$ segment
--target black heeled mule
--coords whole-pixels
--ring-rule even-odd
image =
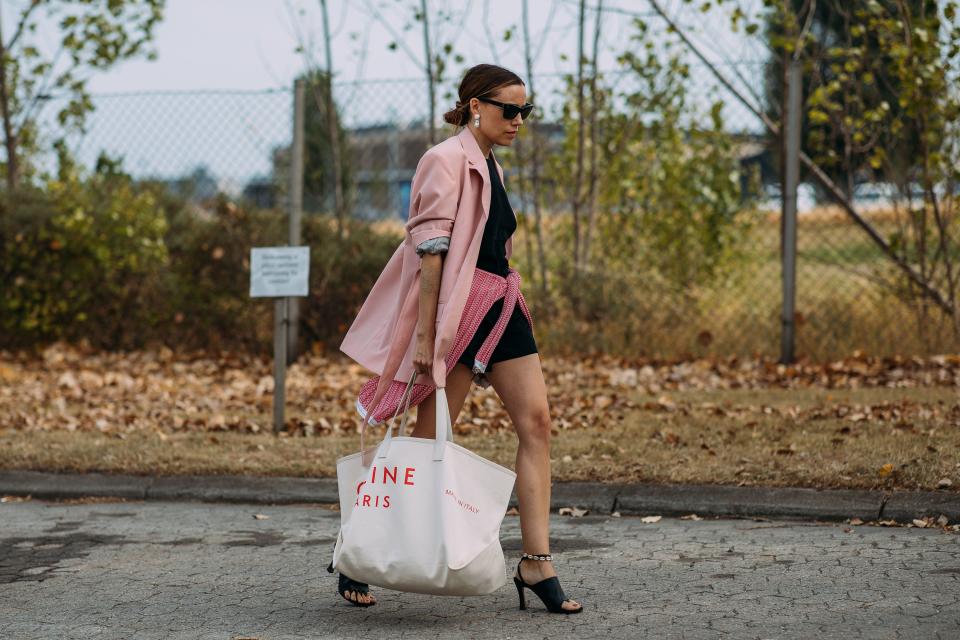
[[[533,560],[552,561],[552,555],[532,555],[524,553],[517,567],[517,574],[513,579],[518,592],[519,602],[519,608],[522,610],[526,609],[526,601],[524,588],[528,588],[536,594],[551,613],[574,614],[583,611],[583,605],[576,609],[569,610],[562,607],[563,603],[569,600],[566,596],[560,584],[558,577],[554,576],[531,585],[523,579],[520,567],[524,558]]]
[[[356,606],[363,607],[367,607],[375,605],[376,601],[365,602],[354,600],[346,595],[347,590],[358,594],[369,595],[369,585],[365,583],[359,582],[351,579],[340,572],[338,575],[338,593],[347,601]],[[331,561],[327,568],[328,573],[333,573],[334,569]]]

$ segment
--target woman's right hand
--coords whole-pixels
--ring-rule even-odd
[[[414,368],[418,373],[430,375],[432,371],[434,344],[435,335],[430,335],[418,336],[413,361]]]

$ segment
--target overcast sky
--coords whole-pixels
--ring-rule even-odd
[[[167,0],[163,21],[158,25],[152,45],[157,60],[132,59],[105,71],[88,74],[96,111],[89,116],[86,137],[74,141],[81,158],[89,163],[101,149],[124,158],[125,166],[143,175],[181,175],[202,164],[218,175],[242,179],[270,171],[271,150],[289,138],[289,93],[211,94],[210,90],[243,90],[289,89],[295,76],[303,71],[310,55],[318,66],[325,66],[319,0]],[[346,85],[351,82],[423,78],[423,41],[419,23],[413,21],[414,0],[329,0],[335,77],[340,86],[337,93],[347,127],[396,119],[401,122],[425,115],[422,83]],[[443,93],[455,87],[464,69],[480,62],[498,63],[526,76],[521,36],[522,0],[428,0],[433,45],[451,44],[465,61],[450,68],[438,94],[437,117],[453,104]],[[568,73],[576,69],[578,0],[528,0],[530,31],[536,75]],[[714,60],[762,60],[763,44],[732,34],[725,14],[699,12],[699,5],[677,0],[659,0]],[[600,70],[617,70],[616,57],[629,48],[639,50],[643,43],[634,41],[636,17],[649,19],[652,29],[649,40],[662,47],[662,21],[652,17],[648,0],[603,0]],[[55,22],[47,19],[33,41],[46,53],[56,50],[59,34]],[[5,39],[9,38],[19,10],[30,0],[0,0]],[[711,99],[712,76],[701,68],[690,85],[701,107]],[[559,97],[559,81],[541,82],[540,110],[546,114]],[[749,126],[752,118],[731,100],[724,111],[737,126]],[[587,0],[587,44],[590,48],[598,0]],[[757,79],[755,68],[746,68],[746,79]],[[757,4],[762,0],[740,0],[739,5]],[[306,54],[296,52],[300,43],[306,44]],[[54,104],[43,113],[52,119]],[[514,36],[504,42],[508,29]],[[387,45],[398,41],[395,51]]]
[[[304,56],[295,52],[299,41],[305,41],[319,64],[324,64],[319,0],[168,0],[164,20],[156,32],[157,61],[131,60],[93,78],[89,87],[96,92],[213,89],[257,89],[287,86],[304,66]],[[338,81],[349,81],[420,77],[422,73],[413,60],[422,65],[423,53],[422,36],[416,23],[406,32],[403,24],[412,22],[411,0],[329,0],[335,74]],[[519,29],[522,20],[520,0],[475,0],[471,2],[429,1],[435,43],[450,42],[466,61],[449,75],[457,78],[464,67],[481,62],[496,62],[524,74],[521,40],[518,36],[505,43],[502,38],[509,28]],[[572,70],[577,46],[576,29],[578,2],[574,0],[529,0],[530,33],[536,56],[534,67],[536,73],[564,73]],[[616,55],[629,46],[629,38],[635,31],[632,18],[651,14],[644,0],[605,0],[603,14],[600,69],[616,68]],[[699,15],[696,10],[678,0],[666,0],[662,3],[673,13],[680,12],[693,32],[716,53],[740,59],[756,54],[745,43],[728,35],[725,20]],[[451,20],[440,19],[436,12],[457,8]],[[402,45],[392,52],[387,45],[398,37]],[[596,7],[596,0],[589,0],[588,7]],[[588,21],[597,13],[590,10]]]

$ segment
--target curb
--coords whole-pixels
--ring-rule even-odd
[[[943,491],[893,491],[729,486],[719,485],[611,484],[584,482],[563,482],[552,485],[551,508],[577,507],[595,514],[648,515],[677,516],[691,514],[702,516],[733,516],[834,521],[858,518],[866,521],[884,519],[906,521],[927,516],[945,516],[952,522],[960,521],[960,493]],[[311,503],[316,504],[334,504],[339,502],[337,482],[332,478],[259,477],[239,476],[139,476],[120,474],[85,473],[73,474],[10,470],[0,472],[0,494],[34,497],[40,499],[66,499],[88,497],[114,497],[142,500],[174,500],[271,504]],[[515,493],[509,504],[517,505]]]

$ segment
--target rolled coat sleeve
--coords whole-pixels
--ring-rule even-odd
[[[429,239],[416,246],[416,254],[421,257],[425,254],[442,254],[449,250],[449,242],[450,238],[447,236],[440,236]]]
[[[449,164],[438,154],[428,152],[421,159],[412,185],[411,206],[410,216],[405,226],[414,246],[419,246],[428,240],[443,237],[450,238],[457,210],[459,197],[458,180]]]

